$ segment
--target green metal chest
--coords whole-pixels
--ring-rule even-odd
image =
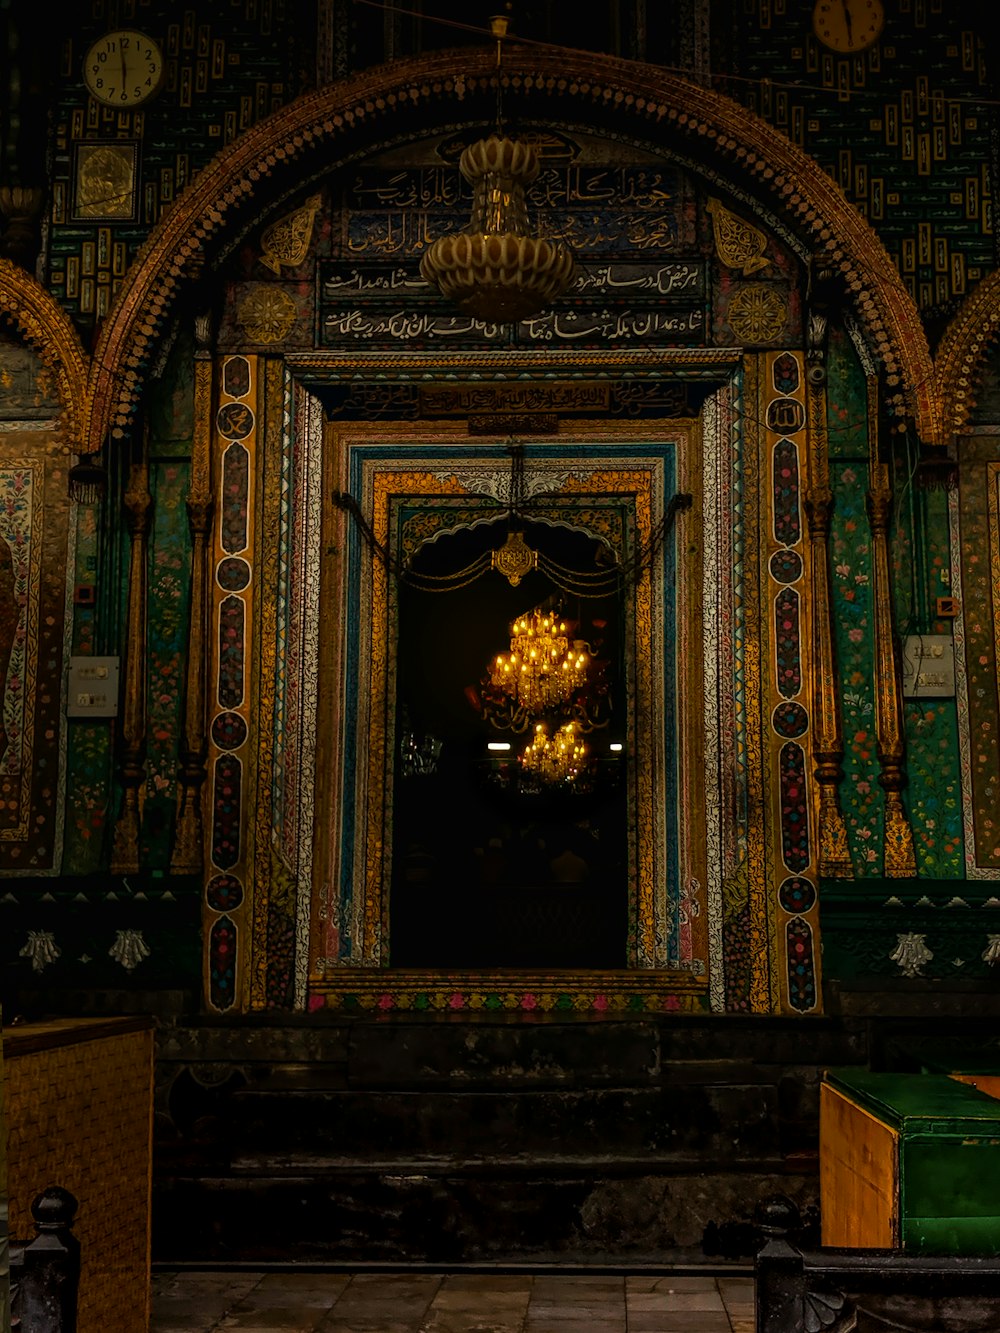
[[[887,1248],[926,1254],[1000,1254],[1000,1101],[977,1088],[948,1075],[875,1073],[860,1068],[829,1072],[821,1088],[820,1159],[823,1245]]]

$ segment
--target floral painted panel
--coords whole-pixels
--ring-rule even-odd
[[[974,866],[995,873],[1000,867],[1000,703],[998,699],[998,646],[997,617],[1000,612],[1000,473],[1000,438],[982,435],[963,442],[960,477],[960,533],[962,608],[967,678],[968,738],[969,746],[967,788],[971,806],[970,842],[974,842]]]
[[[876,753],[873,680],[874,676],[871,547],[865,501],[867,474],[865,462],[861,461],[831,461],[831,483],[836,498],[831,535],[833,606],[837,667],[840,682],[845,749],[841,798],[855,872],[859,876],[881,875],[883,808]]]
[[[179,739],[183,730],[184,674],[188,626],[190,543],[186,504],[189,483],[187,462],[165,461],[152,469],[154,502],[149,561],[149,653],[147,671],[147,716],[146,793],[142,832],[145,862],[153,869],[168,869],[171,850],[172,827],[177,798],[176,781]]]
[[[908,784],[904,795],[912,828],[919,875],[937,879],[964,876],[961,795],[956,705],[954,698],[903,699]],[[901,640],[918,633],[948,634],[951,622],[936,619],[937,598],[951,595],[947,493],[914,489],[909,483],[910,468],[900,463],[896,475],[897,519],[892,535],[893,584],[895,593],[895,628]]]
[[[0,873],[13,874],[59,870],[56,862],[61,831],[61,738],[63,730],[62,680],[69,522],[65,456],[55,430],[11,424],[0,435]]]
[[[107,720],[73,719],[68,730],[67,783],[63,867],[65,874],[81,875],[94,873],[104,867],[103,852],[108,821],[113,813],[113,768],[111,728]],[[96,579],[98,562],[97,509],[79,506],[77,511],[74,580],[77,587],[93,585]],[[96,639],[97,609],[91,601],[77,602],[73,611],[72,654],[84,656],[97,653]]]

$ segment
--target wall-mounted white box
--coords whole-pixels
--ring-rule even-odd
[[[955,673],[953,640],[950,635],[930,634],[907,635],[902,642],[902,685],[904,698],[919,698],[952,697],[955,693]]]
[[[115,717],[118,711],[119,671],[120,659],[116,656],[73,656],[69,661],[67,716],[73,717]]]

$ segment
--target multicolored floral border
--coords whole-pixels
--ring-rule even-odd
[[[592,981],[578,974],[563,978],[549,974],[534,975],[523,973],[508,977],[455,973],[376,973],[348,975],[346,968],[340,976],[311,983],[308,1010],[312,1012],[328,1008],[351,1012],[482,1013],[563,1014],[573,1012],[616,1015],[640,1013],[694,1013],[706,1011],[709,1002],[703,990],[686,990],[675,974],[667,978],[653,973],[641,974],[634,971],[594,975]]]

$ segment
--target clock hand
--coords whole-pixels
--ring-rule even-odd
[[[122,87],[122,91],[125,92],[126,78],[126,63],[124,49],[119,39],[119,49]]]
[[[853,44],[852,27],[852,19],[850,10],[848,0],[842,0],[842,4],[848,41],[849,44]]]

